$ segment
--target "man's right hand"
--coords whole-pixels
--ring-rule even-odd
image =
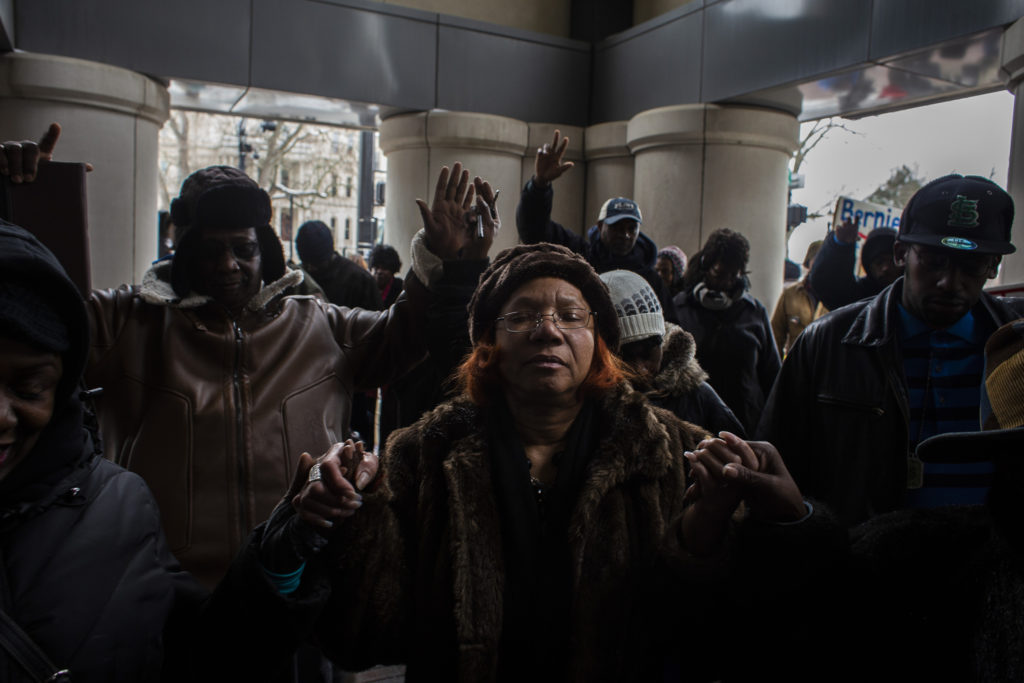
[[[846,221],[836,227],[834,231],[836,240],[843,243],[852,244],[856,242],[858,238],[859,219],[854,221]]]
[[[562,137],[560,131],[556,129],[551,143],[545,143],[542,147],[538,148],[535,163],[534,183],[541,187],[545,187],[575,165],[573,162],[562,162],[569,141],[569,137]]]

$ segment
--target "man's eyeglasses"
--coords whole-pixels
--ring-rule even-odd
[[[530,311],[520,311],[507,313],[495,320],[503,322],[505,328],[508,332],[519,333],[532,331],[540,326],[544,318],[550,317],[556,327],[563,330],[583,328],[588,325],[591,316],[597,313],[581,308],[565,308],[546,314]]]
[[[951,254],[935,250],[926,250],[915,245],[911,248],[916,252],[918,260],[924,268],[934,272],[946,272],[954,266],[967,276],[975,278],[987,277],[993,262],[993,257],[989,255],[975,254]]]
[[[222,242],[214,240],[209,240],[202,243],[200,250],[201,257],[205,260],[212,261],[220,259],[226,251],[230,251],[233,257],[238,260],[250,260],[257,256],[260,252],[258,241],[249,241],[226,244]]]

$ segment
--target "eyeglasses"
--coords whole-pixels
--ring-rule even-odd
[[[993,257],[989,255],[973,254],[948,254],[940,251],[926,250],[915,245],[912,250],[916,252],[919,261],[925,269],[935,272],[947,272],[951,267],[955,266],[964,274],[970,277],[977,278],[987,277],[989,271],[993,264]]]
[[[530,311],[509,312],[495,320],[502,321],[506,330],[512,333],[531,332],[540,326],[544,318],[550,317],[557,328],[562,330],[583,328],[587,326],[592,315],[596,315],[596,312],[580,308],[565,308],[546,314]]]
[[[229,251],[236,260],[251,260],[260,253],[258,242],[253,241],[249,241],[226,244],[216,240],[209,240],[202,243],[200,249],[201,258],[205,260],[212,261],[220,259],[226,251]]]

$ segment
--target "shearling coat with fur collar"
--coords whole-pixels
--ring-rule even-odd
[[[347,436],[352,392],[389,382],[425,355],[421,311],[427,296],[422,285],[406,288],[407,297],[420,296],[418,304],[404,297],[386,312],[341,308],[307,296],[284,296],[287,288],[302,281],[301,271],[288,271],[282,278],[264,286],[235,318],[202,294],[178,298],[169,283],[170,262],[161,262],[147,273],[141,286],[94,291],[88,300],[92,345],[85,379],[89,386],[105,389],[96,401],[107,457],[144,478],[157,500],[169,545],[184,567],[210,588],[217,583],[257,522],[266,518],[288,486],[300,452],[320,453]]]
[[[393,434],[383,461],[384,481],[380,489],[366,498],[363,507],[342,525],[330,546],[338,550],[328,579],[308,565],[296,601],[325,593],[324,585],[330,583],[330,600],[316,624],[317,641],[331,659],[349,668],[385,662],[406,662],[409,680],[488,681],[497,679],[503,614],[504,566],[501,529],[482,412],[462,397],[437,408],[413,426]],[[649,403],[641,394],[623,385],[599,401],[594,453],[570,523],[569,542],[574,586],[571,645],[566,655],[571,680],[585,681],[646,679],[654,627],[648,610],[666,607],[664,597],[650,594],[663,576],[687,571],[688,557],[680,545],[679,533],[686,479],[682,451],[694,448],[703,432]]]

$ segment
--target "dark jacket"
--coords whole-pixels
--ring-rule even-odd
[[[656,262],[658,249],[652,240],[641,232],[631,252],[623,257],[616,256],[609,252],[600,239],[598,225],[591,226],[585,238],[571,232],[550,219],[553,200],[553,190],[550,184],[544,188],[538,188],[531,179],[524,187],[516,213],[516,224],[521,242],[525,244],[548,242],[563,245],[582,255],[598,273],[619,269],[631,271],[643,276],[658,295],[666,321],[677,322],[668,288],[654,269]]]
[[[62,312],[71,333],[72,349],[63,355],[66,378],[52,417],[29,454],[0,483],[0,608],[20,625],[56,666],[70,669],[72,680],[96,683],[154,681],[161,675],[163,629],[177,597],[187,592],[201,593],[189,576],[181,572],[163,537],[157,505],[142,479],[102,458],[93,422],[78,399],[78,382],[89,345],[84,303],[52,254],[22,230],[3,224],[0,228],[0,275],[19,269],[32,275],[32,282],[64,302]],[[0,681],[33,681],[0,645]]]
[[[846,618],[837,621],[833,638],[848,641],[848,681],[878,680],[880,669],[888,680],[1016,682],[1024,679],[1024,641],[1021,637],[1024,609],[1024,551],[1020,543],[1019,495],[1014,501],[1011,525],[1018,537],[1007,535],[989,506],[950,506],[931,509],[900,510],[875,517],[852,530],[849,578],[846,604],[835,605]]]
[[[828,503],[847,526],[901,507],[905,491],[909,443],[907,391],[898,341],[898,308],[903,286],[902,277],[875,297],[839,309],[808,326],[789,353],[765,407],[757,435],[777,446],[802,492]],[[978,318],[992,324],[994,329],[1024,315],[1024,299],[999,299],[983,293],[971,312]]]
[[[856,245],[852,243],[838,243],[831,233],[826,236],[807,276],[811,288],[826,308],[831,311],[859,300],[877,295],[884,287],[869,276],[857,277],[855,273],[856,261]]]
[[[669,322],[666,326],[666,335],[662,344],[662,363],[659,371],[652,381],[652,389],[646,393],[652,403],[671,412],[681,419],[702,427],[714,436],[725,429],[744,438],[746,432],[732,411],[706,381],[707,376],[695,358],[696,347],[692,335]]]
[[[367,271],[352,261],[334,252],[326,266],[318,271],[313,278],[323,291],[328,301],[334,305],[371,310],[381,310],[388,307],[382,304],[382,299],[373,276]]]
[[[748,294],[744,294],[727,309],[720,311],[707,310],[685,290],[675,297],[674,304],[681,327],[692,335],[696,344],[696,359],[709,376],[708,381],[718,394],[732,410],[749,435],[753,432],[781,364],[766,310],[760,302]]]

